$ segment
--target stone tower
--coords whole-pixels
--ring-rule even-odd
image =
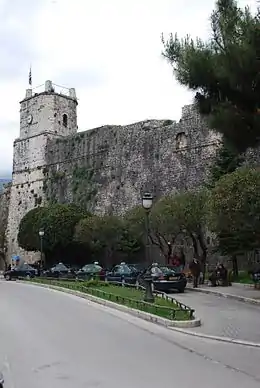
[[[47,141],[54,138],[68,136],[77,133],[77,102],[75,88],[68,89],[68,95],[56,92],[51,81],[46,81],[44,91],[34,94],[32,89],[27,89],[25,98],[20,103],[20,136],[14,141],[12,182],[7,231],[8,258],[11,260],[12,255],[20,255],[21,258],[29,262],[37,259],[40,254],[34,253],[26,253],[18,247],[17,236],[20,221],[25,214],[30,210],[45,203],[45,198],[43,189],[44,169],[46,165],[46,153]]]

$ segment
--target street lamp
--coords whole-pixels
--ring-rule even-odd
[[[149,267],[151,263],[150,251],[149,230],[150,213],[153,203],[153,197],[151,193],[144,193],[142,197],[142,205],[145,210],[145,214],[146,236],[146,262],[148,265],[148,270],[147,268],[145,275],[144,273],[145,289],[144,301],[152,303],[155,301],[154,296],[152,290],[152,280],[151,271]]]
[[[172,250],[171,243],[169,240],[167,244],[168,250],[167,261],[167,265],[170,265],[171,253],[173,252],[171,252]]]
[[[41,267],[43,267],[43,244],[44,230],[42,229],[39,230],[40,243],[40,247],[41,257],[40,261],[41,263]]]

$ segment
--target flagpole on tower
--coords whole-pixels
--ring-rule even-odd
[[[29,84],[31,88],[32,86],[32,77],[31,66],[30,64],[29,77]]]

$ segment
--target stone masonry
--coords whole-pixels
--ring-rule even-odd
[[[0,195],[0,270],[6,269],[5,268],[5,258],[7,246],[7,243],[5,234],[7,226],[10,198],[11,186],[10,184],[6,184],[4,189],[2,193]]]
[[[17,236],[20,220],[30,209],[51,202],[75,202],[98,214],[105,213],[121,214],[132,207],[140,203],[142,192],[151,191],[156,198],[175,191],[199,187],[206,178],[208,169],[220,143],[220,136],[209,130],[192,105],[183,108],[181,121],[177,122],[169,120],[149,120],[125,126],[115,126],[109,125],[82,132],[77,132],[77,102],[75,89],[69,89],[69,96],[57,93],[51,81],[46,81],[44,91],[35,95],[30,88],[26,92],[26,97],[21,103],[20,118],[20,137],[14,141],[13,173],[7,231],[8,255],[19,254],[29,261],[37,260],[37,254],[24,253],[17,245]]]

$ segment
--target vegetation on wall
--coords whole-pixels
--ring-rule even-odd
[[[59,200],[59,195],[58,195],[60,187],[64,184],[65,175],[65,171],[53,171],[46,168],[44,173],[45,177],[43,181],[43,192],[45,193],[46,197],[48,203],[57,203]]]
[[[73,201],[81,206],[86,209],[91,210],[93,206],[93,202],[97,193],[97,184],[95,183],[94,168],[78,167],[73,170],[72,177],[72,183]]]
[[[233,172],[244,163],[244,156],[237,151],[232,145],[225,141],[219,149],[218,149],[215,161],[210,169],[210,173],[209,178],[208,187],[214,187],[215,183],[223,176]]]
[[[243,152],[249,147],[254,147],[259,144],[260,134],[260,87],[259,68],[260,46],[260,15],[258,11],[256,15],[251,14],[248,7],[243,10],[239,8],[235,0],[217,0],[216,7],[211,16],[211,38],[204,42],[200,39],[193,40],[189,36],[180,40],[177,35],[171,35],[168,40],[162,39],[164,47],[163,55],[168,59],[172,66],[177,79],[180,83],[196,93],[195,100],[200,112],[207,120],[211,128],[219,131],[230,144],[239,152]]]

